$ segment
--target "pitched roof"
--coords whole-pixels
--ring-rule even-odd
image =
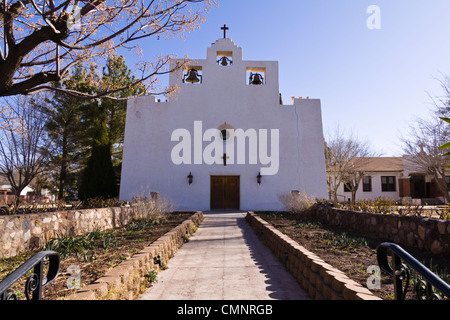
[[[361,170],[375,172],[399,172],[404,170],[403,157],[366,157],[364,158],[357,158],[358,166]]]

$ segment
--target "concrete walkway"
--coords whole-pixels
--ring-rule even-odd
[[[261,243],[245,220],[246,213],[238,212],[204,212],[205,218],[198,230],[188,243],[183,246],[168,263],[168,269],[160,272],[158,276],[158,282],[141,295],[140,300],[286,300],[309,300],[308,296],[267,247]]]

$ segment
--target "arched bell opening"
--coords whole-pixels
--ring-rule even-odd
[[[225,67],[230,66],[233,64],[233,60],[232,57],[233,55],[231,51],[218,51],[217,54],[217,59],[218,57],[217,63],[220,67],[221,66]]]

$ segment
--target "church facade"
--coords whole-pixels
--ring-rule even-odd
[[[120,193],[120,200],[131,200],[134,195],[157,191],[161,197],[173,202],[178,210],[283,210],[283,205],[278,196],[301,191],[318,198],[327,198],[321,106],[320,99],[293,99],[290,105],[282,105],[279,92],[278,61],[243,61],[243,50],[228,38],[218,39],[208,50],[206,59],[194,60],[182,70],[169,76],[170,85],[178,84],[179,90],[174,99],[162,102],[150,96],[133,98],[128,101]]]

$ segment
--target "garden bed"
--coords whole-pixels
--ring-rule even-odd
[[[366,270],[372,265],[377,265],[376,247],[381,241],[374,239],[365,238],[360,235],[343,230],[332,226],[326,225],[311,221],[306,221],[302,220],[300,215],[291,214],[284,212],[254,212],[270,223],[276,228],[307,249],[313,252],[326,262],[345,273],[350,278],[365,287],[367,286],[367,280],[371,275]],[[448,283],[450,281],[448,271],[450,271],[450,257],[442,255],[436,256],[408,248],[406,248],[417,260],[424,262],[428,266],[435,270],[441,275],[446,274]],[[391,300],[394,296],[393,280],[382,273],[381,280],[381,289],[371,289],[373,294],[385,300]],[[414,297],[410,290],[407,299],[413,299]]]
[[[78,266],[81,277],[81,287],[88,285],[101,277],[107,272],[149,245],[193,215],[193,212],[168,214],[166,219],[160,221],[146,220],[141,219],[133,222],[124,227],[106,231],[94,231],[82,236],[74,237],[59,237],[58,240],[49,241],[46,248],[59,251],[61,256],[60,273],[54,283],[51,284],[43,289],[43,300],[50,300],[62,299],[74,293],[77,289],[68,289],[67,280],[73,274],[67,271],[70,266]],[[0,259],[0,281],[34,254],[36,252],[29,252],[9,258]],[[16,291],[19,298],[24,298],[23,290],[25,285],[25,277],[9,290]]]

